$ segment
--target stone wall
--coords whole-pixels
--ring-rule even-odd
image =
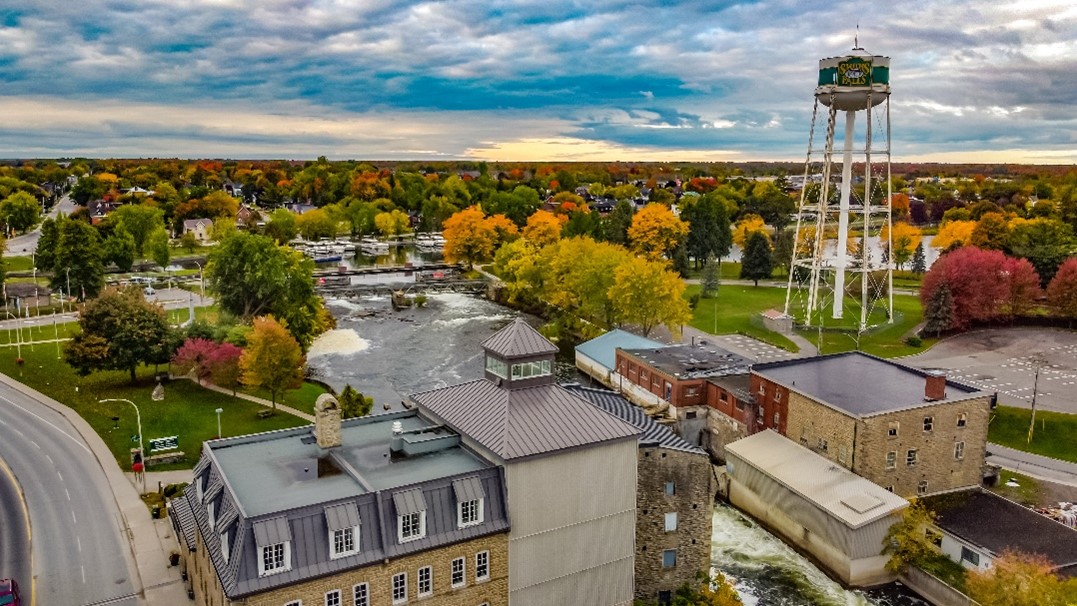
[[[654,447],[641,447],[639,451],[635,559],[635,596],[641,599],[655,599],[660,591],[673,591],[685,583],[694,582],[696,573],[709,570],[712,527],[711,509],[715,493],[714,481],[709,458],[704,454]],[[676,567],[663,568],[663,552],[667,550],[676,550]],[[666,513],[677,513],[676,531],[665,531]],[[666,483],[673,482],[673,495],[667,494]]]
[[[748,429],[746,425],[724,414],[718,410],[711,409],[708,416],[708,425],[707,440],[704,446],[711,456],[723,461],[725,460],[725,445],[748,436]]]
[[[846,414],[795,392],[788,392],[789,402],[785,437],[835,462],[846,468],[854,471],[853,460],[857,435],[856,428],[857,420]]]

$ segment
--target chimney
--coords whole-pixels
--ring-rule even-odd
[[[314,431],[318,446],[322,449],[330,449],[341,445],[341,411],[337,400],[330,394],[322,394],[315,402],[315,427]]]
[[[944,372],[940,371],[928,371],[926,378],[925,393],[925,401],[936,401],[945,399],[946,385],[946,376]]]
[[[397,455],[403,452],[403,451],[402,424],[399,420],[392,423],[392,436],[390,440],[390,455]]]

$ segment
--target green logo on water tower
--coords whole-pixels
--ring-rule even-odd
[[[870,86],[871,80],[872,64],[870,60],[866,60],[856,57],[852,57],[844,61],[839,62],[838,67],[838,86]]]

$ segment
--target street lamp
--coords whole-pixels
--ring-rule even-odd
[[[217,416],[218,434],[217,433],[218,439],[222,437],[221,425],[221,421],[220,416],[224,409],[219,407],[215,409],[215,411]]]
[[[125,402],[133,406],[136,412],[136,417],[138,430],[139,446],[139,454],[141,462],[145,467],[145,457],[143,443],[143,436],[139,409],[135,403],[128,399],[118,398],[108,398],[99,400],[99,403],[120,402]],[[145,475],[143,472],[142,477],[142,493],[146,493],[145,484]]]
[[[200,263],[196,261],[194,261],[199,270],[200,287],[201,297],[203,299],[205,299],[205,294],[203,273],[203,269]]]

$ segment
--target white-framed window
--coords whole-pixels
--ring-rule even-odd
[[[465,527],[480,524],[484,521],[484,498],[474,499],[475,500],[461,501],[458,505],[458,527],[462,528]]]
[[[676,567],[676,561],[677,561],[675,548],[668,550],[664,550],[662,553],[662,568],[672,568]]]
[[[421,598],[433,594],[432,575],[432,569],[429,565],[424,567],[419,568],[417,574],[417,596]]]
[[[302,600],[292,600],[294,601],[287,602],[284,606],[302,606]]]
[[[359,527],[347,527],[330,531],[330,542],[331,548],[330,553],[331,559],[336,559],[358,553],[359,549]]]
[[[451,585],[454,589],[460,587],[466,584],[466,563],[465,558],[460,558],[452,559],[451,566]]]
[[[400,543],[418,539],[425,537],[426,531],[426,510],[402,515],[398,517],[398,531]]]
[[[490,576],[489,563],[489,552],[487,551],[477,552],[475,558],[475,568],[476,582],[479,582],[489,580]]]
[[[846,446],[838,446],[838,462],[841,464],[846,464],[848,459],[848,451]]]
[[[511,379],[522,379],[541,376],[547,376],[551,374],[551,364],[550,360],[543,360],[539,361],[527,362],[511,365]]]
[[[960,413],[957,419],[957,423],[956,424],[958,428],[962,428],[967,426],[967,413]]]
[[[677,528],[678,516],[677,512],[668,512],[664,514],[664,530],[667,532],[675,531]]]
[[[264,576],[281,572],[286,571],[290,569],[290,541],[270,545],[266,545],[261,548],[261,556],[259,559],[259,575]]]
[[[206,473],[197,478],[196,485],[198,500],[201,503],[204,499],[204,489],[206,481]]]
[[[368,583],[365,582],[354,585],[353,590],[353,598],[354,606],[370,606],[370,592]]]
[[[667,481],[664,487],[665,494],[668,496],[675,496],[676,492],[675,482]]]
[[[906,460],[907,466],[915,466],[918,461],[918,453],[917,449],[909,449],[907,452],[907,456]]]
[[[780,426],[780,414],[779,412],[775,412],[773,416],[773,425],[776,427]]]
[[[760,383],[758,390],[759,395],[765,395],[766,392],[764,383]]]
[[[503,361],[493,357],[487,356],[486,361],[486,370],[499,377],[506,379],[508,378],[508,365]]]
[[[891,470],[896,468],[896,461],[897,451],[890,451],[886,453],[886,458],[885,469]]]
[[[342,606],[343,603],[342,598],[342,593],[338,588],[325,593],[324,600],[325,606]]]
[[[923,429],[925,432],[932,431],[933,425],[933,416],[925,416],[923,423]]]
[[[927,493],[928,489],[928,480],[919,480],[917,487],[917,495],[923,495]]]
[[[207,504],[207,516],[210,527],[214,529],[216,522],[216,505],[215,501],[211,501],[211,502]]]
[[[964,456],[964,450],[965,444],[962,440],[954,443],[954,456],[955,460],[962,460]]]
[[[781,391],[777,388],[774,393],[774,401],[779,402],[781,401]]]
[[[827,452],[828,450],[828,440],[824,439],[825,438],[820,438],[818,442],[818,447],[820,451]]]
[[[226,564],[229,560],[230,552],[230,547],[228,539],[228,531],[226,530],[219,534],[222,556]]]
[[[391,582],[392,600],[392,604],[401,604],[407,602],[407,572],[403,572],[393,575]]]
[[[975,566],[979,566],[979,554],[964,546],[962,546],[961,553],[961,560],[969,563]]]

